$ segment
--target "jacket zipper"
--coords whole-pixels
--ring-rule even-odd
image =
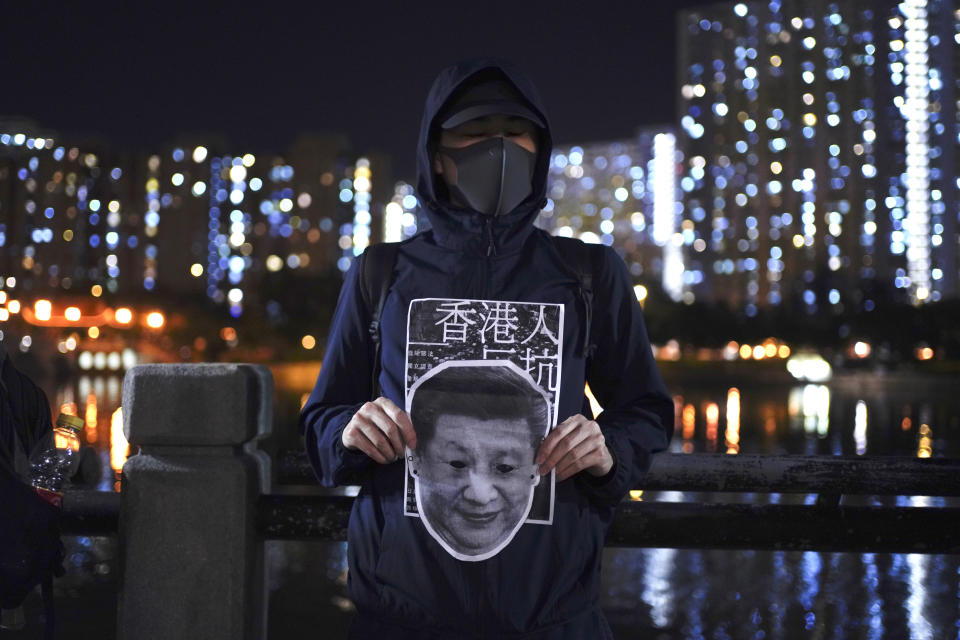
[[[493,232],[493,217],[488,216],[485,221],[485,230],[487,242],[486,258],[484,266],[484,275],[483,298],[488,300],[491,296],[490,285],[492,278],[492,262],[491,257],[496,256],[497,254]]]
[[[496,248],[492,230],[493,224],[493,217],[489,215],[486,219],[485,224],[486,236],[488,244],[486,254],[488,258],[492,255],[496,256]]]

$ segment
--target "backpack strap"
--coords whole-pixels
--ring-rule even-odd
[[[578,293],[584,308],[583,358],[588,360],[593,354],[596,348],[592,333],[592,323],[594,307],[594,289],[595,258],[599,250],[577,239],[558,236],[551,236],[558,251],[564,259],[564,263],[569,271],[578,280]]]
[[[381,371],[382,342],[380,328],[384,303],[393,280],[393,273],[399,249],[399,243],[381,243],[368,246],[360,257],[358,266],[362,297],[371,318],[368,329],[374,348],[371,377],[371,399],[376,399],[380,394],[379,376]]]

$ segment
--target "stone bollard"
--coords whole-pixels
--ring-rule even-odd
[[[137,365],[126,374],[123,385],[124,432],[131,443],[140,446],[140,453],[128,459],[122,470],[122,506],[120,522],[121,586],[118,617],[118,636],[125,640],[202,638],[206,640],[266,639],[266,592],[263,545],[255,530],[255,512],[258,496],[269,491],[269,458],[257,449],[258,442],[272,431],[273,379],[267,367],[244,364]]]

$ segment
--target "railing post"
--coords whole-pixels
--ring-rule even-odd
[[[124,430],[130,442],[142,449],[123,466],[120,528],[121,580],[117,635],[124,640],[202,638],[206,640],[248,639],[259,640],[266,637],[266,593],[262,542],[255,530],[255,510],[259,494],[270,491],[268,459],[256,451],[257,441],[270,433],[272,426],[272,377],[266,367],[242,364],[137,365],[126,374],[123,386]]]

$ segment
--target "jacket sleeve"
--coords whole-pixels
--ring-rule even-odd
[[[579,473],[582,486],[598,503],[617,504],[629,490],[633,489],[650,466],[652,454],[666,449],[674,429],[673,402],[658,371],[651,349],[640,304],[634,294],[631,279],[624,263],[613,250],[604,247],[600,263],[595,269],[593,326],[591,331],[596,349],[588,364],[587,379],[593,393],[604,410],[596,419],[615,462],[612,471],[601,479]]]
[[[360,483],[363,472],[371,467],[373,461],[363,453],[346,449],[342,443],[341,435],[348,422],[364,403],[371,399],[371,385],[373,345],[368,330],[371,317],[360,291],[359,265],[363,257],[353,263],[342,286],[331,326],[321,369],[313,390],[301,411],[299,422],[309,460],[321,484],[328,487]]]

